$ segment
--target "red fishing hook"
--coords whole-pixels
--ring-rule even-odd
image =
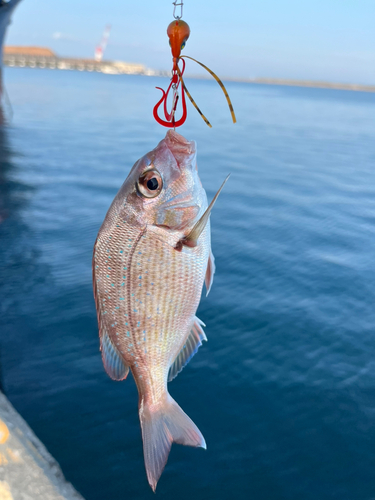
[[[158,123],[166,127],[173,128],[179,127],[186,121],[187,115],[187,109],[185,97],[184,87],[180,86],[181,80],[176,70],[173,70],[173,73],[171,81],[166,92],[161,87],[155,87],[160,90],[161,90],[163,94],[160,100],[155,106],[153,110],[153,116]],[[178,93],[179,86],[180,87],[182,99],[182,115],[180,119],[176,121],[175,119],[175,115],[179,98]],[[174,92],[172,107],[170,114],[167,109],[167,98],[172,87]],[[159,117],[158,110],[163,102],[163,108],[165,120]],[[185,68],[185,61],[182,59],[182,70],[179,75],[183,75]]]

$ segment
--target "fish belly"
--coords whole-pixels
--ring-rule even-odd
[[[208,226],[202,234],[198,246],[194,248],[185,248],[180,252],[145,228],[141,229],[115,223],[115,227],[100,234],[94,251],[94,278],[96,282],[98,314],[100,318],[101,336],[106,333],[132,371],[140,386],[149,381],[164,383],[170,366],[183,344],[190,331],[199,302],[206,269],[210,246]]]

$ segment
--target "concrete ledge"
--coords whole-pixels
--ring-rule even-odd
[[[83,500],[82,496],[66,481],[58,464],[2,393],[0,393],[0,500]]]

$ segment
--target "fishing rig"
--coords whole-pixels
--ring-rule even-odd
[[[154,107],[153,111],[153,115],[155,119],[160,125],[171,128],[176,128],[180,126],[185,122],[187,117],[186,94],[193,105],[208,126],[212,127],[209,121],[202,112],[193,99],[186,86],[183,76],[185,69],[185,59],[190,59],[198,64],[210,73],[220,86],[226,98],[232,118],[233,123],[236,123],[236,119],[232,104],[226,89],[223,83],[217,75],[204,64],[189,56],[185,55],[181,55],[181,51],[185,46],[190,34],[190,29],[188,24],[182,20],[183,10],[183,0],[176,0],[172,3],[174,7],[173,12],[174,20],[168,26],[167,31],[173,59],[172,76],[170,83],[166,91],[159,87],[155,87],[162,91],[162,97]],[[175,118],[178,104],[181,95],[182,113],[179,119]],[[172,103],[169,112],[168,107],[168,98],[171,92],[173,92]],[[164,114],[163,118],[159,117],[159,112]],[[176,12],[179,7],[179,16]]]

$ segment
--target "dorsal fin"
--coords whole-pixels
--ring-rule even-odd
[[[183,368],[187,365],[190,360],[198,350],[198,348],[202,345],[202,341],[207,341],[207,338],[202,328],[202,324],[204,326],[206,325],[196,317],[189,335],[184,345],[176,357],[173,363],[170,368],[169,372],[168,381],[173,380]]]
[[[111,378],[118,381],[123,380],[127,377],[129,371],[129,367],[125,364],[115,346],[114,346],[106,331],[101,339],[101,349],[103,361],[104,366],[107,373]]]

